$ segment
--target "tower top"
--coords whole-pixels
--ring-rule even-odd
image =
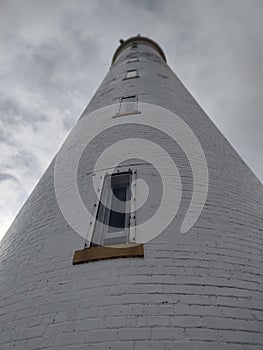
[[[146,37],[142,37],[139,33],[138,35],[130,38],[126,40],[120,39],[120,44],[116,51],[115,52],[112,59],[112,63],[113,65],[119,55],[126,47],[131,45],[136,42],[137,43],[139,42],[144,43],[153,47],[161,56],[166,63],[166,58],[164,53],[160,46],[154,41]]]

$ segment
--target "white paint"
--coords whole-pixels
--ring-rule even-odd
[[[194,224],[200,215],[206,199],[208,188],[208,172],[207,165],[204,153],[200,144],[194,133],[189,127],[181,118],[170,111],[159,106],[145,103],[140,103],[139,107],[141,114],[136,116],[127,116],[120,118],[112,118],[116,109],[116,105],[107,106],[83,117],[72,131],[68,138],[57,155],[55,169],[55,189],[58,202],[61,210],[64,216],[72,228],[83,237],[86,237],[89,218],[90,214],[82,201],[81,197],[78,190],[77,179],[77,170],[81,156],[88,144],[94,138],[101,132],[111,127],[123,124],[132,124],[145,125],[153,127],[164,132],[177,142],[185,153],[191,165],[193,176],[193,191],[190,204],[181,228],[182,233],[187,232]],[[136,148],[137,141],[135,142],[128,138],[124,147],[118,145],[111,154],[111,156],[104,157],[102,162],[96,167],[95,171],[115,167],[121,161],[132,158],[133,152],[142,158],[146,157],[153,153],[153,145],[148,148],[146,155],[140,150],[140,146]],[[166,208],[166,215],[162,216],[161,224],[156,226],[152,232],[150,237],[155,237],[161,233],[167,226],[164,222],[169,223],[173,219],[167,213],[168,208],[173,207],[175,217],[178,207],[178,191],[180,184],[177,178],[175,186],[171,186],[169,191],[164,192],[171,202]],[[178,178],[180,177],[176,172],[176,166],[170,166],[166,163],[160,164],[156,167],[163,174],[162,167],[167,167]],[[155,158],[160,162],[162,162],[162,156]],[[70,167],[65,166],[66,161],[71,163]],[[159,150],[158,145],[154,145],[155,149]],[[143,242],[147,241],[138,235]],[[143,139],[138,142],[143,144]],[[147,239],[149,239],[148,233],[146,233]],[[177,191],[175,196],[173,190]]]

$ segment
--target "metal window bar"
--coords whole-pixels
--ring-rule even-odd
[[[132,175],[131,194],[131,198],[130,217],[130,227],[129,238],[129,242],[134,243],[136,242],[136,231],[135,233],[136,225],[136,177],[137,173],[136,171],[132,171]]]
[[[92,241],[92,237],[94,233],[94,229],[95,227],[97,214],[99,205],[103,191],[104,179],[105,174],[101,174],[99,181],[99,184],[97,189],[97,193],[96,202],[94,203],[93,210],[90,220],[88,231],[87,238],[84,245],[85,248],[90,247]]]

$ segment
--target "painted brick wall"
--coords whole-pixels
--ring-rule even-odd
[[[204,149],[208,164],[210,179],[208,196],[204,210],[193,228],[186,234],[179,234],[179,228],[188,205],[187,194],[183,199],[177,216],[164,233],[145,245],[145,258],[133,258],[108,260],[73,266],[72,261],[74,251],[83,248],[84,240],[70,228],[59,209],[54,190],[54,160],[51,164],[18,215],[1,243],[0,258],[0,350],[18,349],[123,350],[261,350],[263,346],[263,293],[262,288],[263,188],[259,181],[205,114],[171,70],[151,47],[140,44],[138,47],[140,62],[127,63],[130,46],[122,52],[101,85],[81,118],[89,118],[89,113],[102,107],[116,103],[122,95],[137,93],[140,101],[164,107],[179,115],[193,130]],[[106,134],[94,143],[94,153],[83,155],[85,161],[80,168],[79,177],[80,183],[87,205],[93,202],[88,189],[85,198],[85,183],[81,182],[89,170],[89,161],[104,149],[114,135]],[[177,166],[181,168],[183,187],[186,192],[191,190],[189,167],[185,165],[184,154],[177,148]],[[147,128],[140,132],[147,138],[171,150],[176,146],[159,135],[153,135]],[[122,81],[127,67],[139,69],[140,78]],[[119,137],[136,136],[136,130],[123,127],[119,129]]]

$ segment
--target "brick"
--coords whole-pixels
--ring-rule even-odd
[[[151,329],[149,328],[145,328],[139,327],[141,328],[123,328],[118,330],[118,338],[122,340],[143,340],[150,339],[151,337]]]
[[[165,343],[160,341],[135,341],[134,346],[134,350],[165,350],[167,349]]]
[[[166,316],[141,316],[143,317],[138,317],[138,326],[159,326],[159,325],[164,326],[169,326],[171,322],[171,318]]]
[[[152,339],[161,340],[183,340],[185,339],[185,335],[184,330],[183,328],[163,327],[161,327],[160,326],[152,329]]]
[[[105,327],[110,328],[116,328],[125,327],[127,324],[127,317],[123,316],[117,316],[113,317],[104,317],[104,321]]]

